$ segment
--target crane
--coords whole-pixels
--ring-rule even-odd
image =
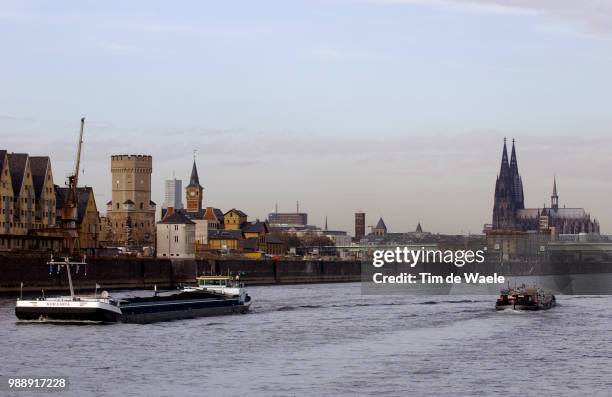
[[[75,164],[74,173],[68,176],[67,186],[68,185],[66,197],[65,196],[61,214],[62,222],[62,227],[64,232],[65,248],[70,254],[80,250],[79,238],[77,229],[78,213],[78,189],[77,191],[82,146],[83,142],[83,138],[85,118],[83,117],[81,121]]]

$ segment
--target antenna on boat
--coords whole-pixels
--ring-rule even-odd
[[[74,291],[71,274],[70,267],[70,261],[69,257],[65,257],[65,264],[68,276],[69,285],[71,298],[72,299],[74,300],[75,296]]]
[[[20,285],[20,300],[24,299],[23,298],[23,282],[21,282]]]

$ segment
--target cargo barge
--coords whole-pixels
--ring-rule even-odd
[[[15,308],[16,317],[20,320],[29,321],[62,322],[83,322],[106,323],[120,322],[133,323],[147,323],[179,319],[240,313],[247,313],[253,301],[238,279],[230,276],[206,276],[196,277],[196,285],[184,287],[180,290],[161,293],[155,292],[153,296],[118,299],[112,298],[105,290],[101,294],[87,295],[76,295],[73,288],[70,265],[84,265],[86,261],[72,262],[66,257],[64,261],[56,262],[52,258],[48,265],[66,269],[70,290],[70,296],[48,297],[42,296],[34,300],[18,299]]]
[[[203,276],[197,278],[197,285],[185,287],[177,292],[164,293],[149,297],[137,297],[118,300],[118,304],[122,314],[121,321],[128,323],[146,323],[179,319],[230,314],[247,313],[250,307],[252,300],[238,280],[231,277],[215,276]]]
[[[552,308],[556,305],[556,300],[555,295],[538,287],[526,287],[523,285],[520,287],[510,288],[501,291],[500,295],[496,302],[496,310],[528,310],[532,311],[537,310],[544,310]]]

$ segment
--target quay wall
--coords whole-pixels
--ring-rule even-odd
[[[361,282],[361,261],[326,261],[219,259],[180,260],[120,257],[110,258],[87,258],[87,267],[72,268],[73,282],[77,290],[92,291],[97,283],[103,289],[149,289],[156,285],[160,288],[172,288],[188,283],[193,283],[196,275],[240,274],[241,281],[249,285],[343,282]],[[545,255],[524,255],[519,258],[503,259],[501,255],[489,254],[485,263],[466,267],[461,270],[491,274],[495,272],[505,276],[533,276],[591,274],[612,274],[612,253],[608,251],[584,251],[558,252]],[[0,254],[0,293],[19,292],[21,282],[25,292],[54,291],[67,291],[67,276],[65,270],[50,269],[46,263],[49,258],[40,256]],[[423,271],[435,271],[436,264],[428,264]]]
[[[147,258],[119,258],[87,258],[87,266],[72,267],[72,278],[76,290],[86,291],[95,289],[96,282],[103,289],[145,289],[152,288],[156,285],[160,288],[173,288],[186,283],[193,283],[196,275],[209,274],[239,274],[242,281],[248,285],[341,282],[360,282],[360,261],[317,261],[229,260],[178,260]],[[68,286],[66,270],[51,269],[46,263],[49,257],[29,256],[0,256],[0,293],[18,292],[23,281],[23,292],[41,291],[68,291]]]

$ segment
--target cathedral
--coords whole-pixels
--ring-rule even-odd
[[[589,214],[582,208],[573,208],[559,207],[559,197],[557,193],[556,178],[554,179],[550,207],[534,208],[524,208],[524,197],[522,180],[518,170],[518,164],[514,140],[513,139],[510,160],[508,158],[506,139],[504,139],[501,164],[499,174],[496,181],[493,210],[492,225],[486,232],[490,233],[523,232],[538,232],[562,234],[599,233],[599,225],[596,219],[592,220]]]

